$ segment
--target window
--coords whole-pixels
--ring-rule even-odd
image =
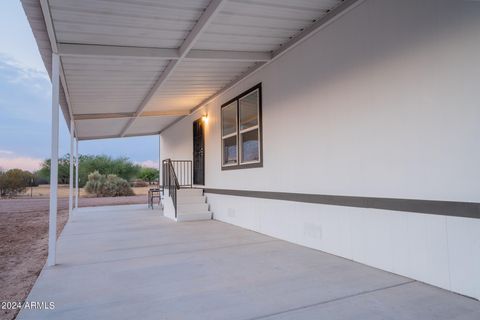
[[[258,167],[262,166],[261,119],[261,84],[258,85],[241,94],[223,105],[221,110],[222,146],[222,170],[232,169]]]

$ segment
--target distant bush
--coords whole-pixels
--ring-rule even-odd
[[[35,175],[34,179],[34,183],[33,186],[44,185],[49,184],[49,180],[43,177],[39,177],[38,175]]]
[[[131,181],[130,180],[130,185],[133,187],[146,187],[150,184],[145,181],[140,179],[135,179]]]
[[[88,180],[85,186],[85,190],[87,193],[94,194],[98,197],[107,197],[126,196],[130,196],[135,195],[129,184],[126,180],[112,174],[108,175],[101,175],[98,171],[94,171],[88,175]]]
[[[34,180],[34,176],[30,172],[19,169],[12,169],[5,172],[0,171],[0,197],[15,197],[17,194],[25,192],[26,188],[30,186]]]
[[[139,172],[138,177],[138,178],[151,184],[157,180],[159,179],[159,170],[154,168],[146,167],[142,167]]]

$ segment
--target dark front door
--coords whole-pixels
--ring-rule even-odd
[[[198,185],[205,185],[205,152],[204,129],[204,125],[202,119],[197,119],[193,124],[193,184]]]

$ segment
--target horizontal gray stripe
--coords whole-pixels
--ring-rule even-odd
[[[395,211],[410,212],[450,216],[473,218],[480,219],[480,203],[428,200],[406,199],[365,197],[330,195],[276,192],[260,191],[240,190],[218,189],[206,188],[203,192],[209,193],[236,196],[258,198],[310,203],[329,205],[390,210]]]

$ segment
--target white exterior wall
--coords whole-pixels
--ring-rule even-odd
[[[480,2],[456,0],[366,0],[364,3],[278,59],[247,78],[195,114],[184,119],[161,134],[162,158],[192,159],[192,122],[208,112],[209,121],[206,131],[206,187],[211,188],[394,198],[480,202],[480,58]],[[208,194],[214,218],[410,277],[480,299],[480,220],[443,216],[237,197]],[[263,168],[221,171],[220,105],[260,82],[263,90]]]

